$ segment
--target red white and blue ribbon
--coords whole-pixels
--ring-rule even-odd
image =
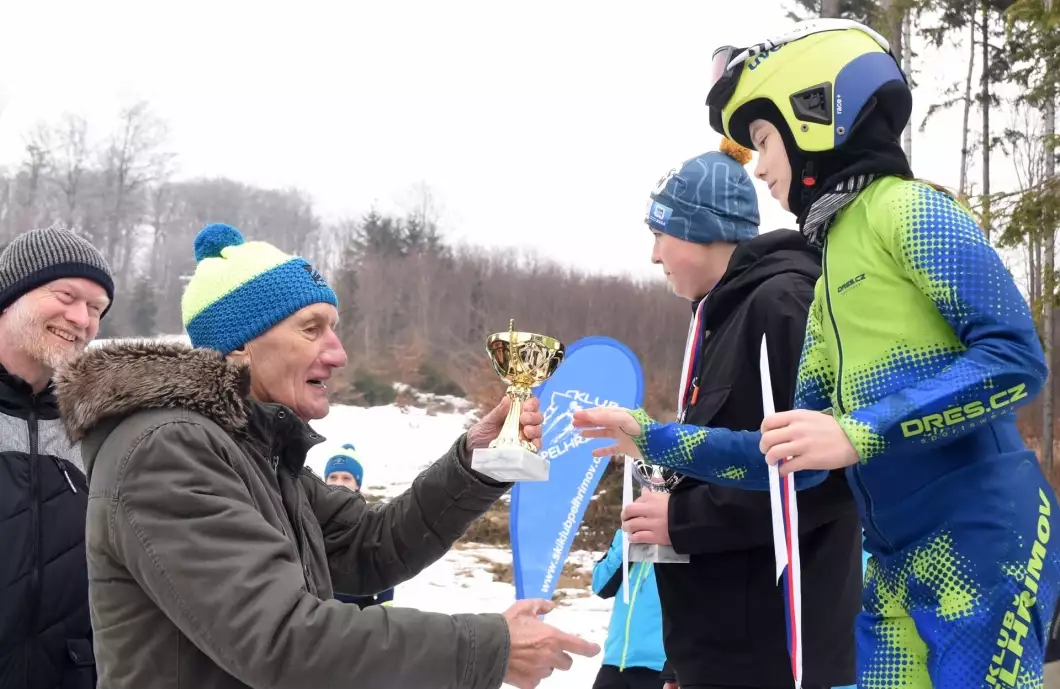
[[[683,423],[685,410],[690,404],[694,404],[698,393],[698,382],[694,380],[693,373],[699,360],[701,335],[701,320],[705,298],[699,304],[691,320],[687,337],[677,402],[678,423]],[[632,502],[632,458],[627,455],[624,459],[623,495],[622,502],[623,508]],[[629,546],[628,533],[623,530],[623,559],[622,563],[623,579],[622,591],[624,603],[629,604],[629,587],[628,582],[629,562],[628,558]]]
[[[702,332],[701,320],[706,297],[700,301],[691,320],[687,336],[677,401],[677,417],[679,423],[683,423],[685,409],[695,403],[698,393],[698,382],[693,376],[700,356],[700,345],[703,333]]]
[[[801,689],[803,670],[803,653],[801,587],[801,568],[798,535],[798,512],[794,476],[779,477],[779,464],[768,467],[771,505],[773,537],[777,580],[783,585],[785,605],[786,633],[791,666],[796,689]],[[775,412],[766,339],[763,335],[760,358],[760,370],[763,410],[765,417]]]

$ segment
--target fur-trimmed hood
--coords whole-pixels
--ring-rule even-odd
[[[194,349],[186,345],[148,341],[126,341],[103,344],[88,350],[55,376],[54,384],[62,418],[72,441],[81,441],[98,425],[106,421],[116,421],[139,410],[163,408],[186,408],[208,417],[229,432],[245,431],[248,422],[247,399],[250,389],[250,369],[228,362],[219,352],[205,349]]]

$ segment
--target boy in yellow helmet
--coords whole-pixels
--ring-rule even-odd
[[[797,24],[789,34],[746,48],[726,47],[714,52],[714,82],[707,99],[713,129],[760,153],[756,173],[784,208],[793,212],[806,239],[823,248],[823,274],[816,287],[800,364],[795,410],[767,416],[759,433],[696,433],[671,424],[658,424],[639,411],[627,415],[612,438],[650,460],[714,482],[765,488],[765,466],[783,460],[781,474],[794,473],[799,489],[821,482],[829,470],[844,468],[858,503],[869,554],[858,633],[859,688],[1041,687],[1046,630],[1060,589],[1060,544],[1050,537],[1057,520],[1057,499],[1016,428],[1015,410],[1032,399],[1046,378],[1046,364],[1026,301],[972,217],[952,196],[915,180],[898,141],[912,111],[909,86],[884,38],[851,20],[821,19]],[[766,457],[738,463],[753,442]],[[671,451],[675,435],[683,440],[680,453]]]

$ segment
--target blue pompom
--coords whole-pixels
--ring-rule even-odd
[[[194,249],[196,262],[201,262],[204,258],[220,257],[222,249],[232,246],[237,246],[244,243],[244,236],[235,228],[223,223],[215,223],[204,227],[197,236],[194,243]]]

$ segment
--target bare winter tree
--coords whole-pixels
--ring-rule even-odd
[[[53,173],[51,180],[58,190],[63,207],[61,212],[67,226],[74,228],[77,224],[77,213],[79,209],[79,196],[83,191],[83,183],[86,172],[91,163],[90,158],[92,152],[88,139],[88,124],[84,116],[67,113],[61,118],[60,123],[53,128],[52,133],[55,143],[53,155]]]
[[[1042,299],[1038,303],[1041,313],[1040,327],[1050,371],[1041,399],[1042,407],[1041,431],[1042,451],[1041,459],[1050,473],[1053,468],[1055,410],[1055,336],[1054,317],[1057,304],[1054,261],[1057,227],[1060,222],[1060,183],[1056,176],[1055,156],[1056,146],[1055,109],[1060,77],[1060,35],[1057,31],[1057,19],[1050,0],[1018,0],[1009,6],[1007,32],[1012,41],[1010,72],[1015,82],[1024,88],[1021,98],[1041,111],[1043,123],[1040,136],[1044,153],[1044,183],[1040,189],[1027,191],[1020,200],[1037,211],[1038,227],[1027,227],[1025,233],[1032,236],[1041,257],[1040,266]]]
[[[841,4],[840,0],[822,0],[821,7],[820,16],[826,18],[840,18]]]
[[[51,132],[45,123],[40,122],[24,137],[26,157],[19,176],[23,193],[20,203],[22,211],[15,234],[37,225],[44,216],[47,201],[45,184],[51,172],[53,158],[52,149]]]
[[[148,273],[156,282],[164,284],[168,281],[170,262],[165,260],[165,253],[167,232],[177,212],[177,207],[179,202],[174,185],[168,182],[162,182],[152,186],[149,190],[149,197],[152,231],[148,255],[149,259]]]
[[[441,221],[444,210],[431,186],[424,181],[420,181],[409,188],[402,206],[409,218],[415,219],[423,228],[433,227],[437,228]]]
[[[145,207],[144,195],[148,185],[166,177],[174,155],[162,149],[168,138],[168,128],[165,122],[155,115],[147,102],[141,101],[123,109],[120,115],[118,128],[103,152],[103,167],[109,211],[105,251],[108,259],[121,275],[127,275],[135,247],[136,230],[143,219]]]
[[[1025,284],[1029,300],[1033,304],[1039,304],[1043,296],[1042,273],[1042,235],[1039,231],[1043,222],[1043,207],[1040,193],[1046,177],[1047,158],[1046,154],[1043,121],[1037,109],[1024,102],[1011,106],[1010,127],[1005,131],[1003,149],[1009,156],[1020,188],[1024,193],[1016,204],[1007,227],[996,240],[1001,248],[1020,248],[1026,261]]]
[[[968,185],[968,172],[970,159],[969,138],[969,123],[972,104],[972,87],[976,53],[975,47],[976,41],[975,11],[973,9],[972,20],[968,24],[968,64],[965,77],[963,97],[962,132],[959,186],[958,190],[960,198],[965,199],[971,194]]]
[[[919,132],[924,133],[929,122],[935,115],[958,104],[962,105],[962,137],[958,192],[961,199],[967,199],[971,192],[968,176],[971,154],[976,145],[970,141],[970,115],[977,98],[972,90],[974,71],[977,56],[978,26],[976,21],[978,6],[976,2],[951,2],[946,6],[932,8],[938,16],[938,25],[923,27],[920,35],[936,48],[946,45],[966,51],[968,56],[966,72],[962,81],[954,81],[943,90],[943,101],[930,104],[919,126]],[[967,37],[962,41],[960,33],[964,29]]]

